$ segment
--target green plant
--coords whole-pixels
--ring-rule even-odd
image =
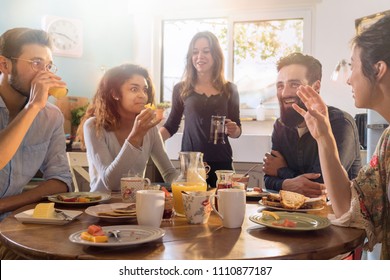
[[[171,107],[171,106],[170,102],[163,102],[156,104],[156,108],[159,109],[166,109]]]
[[[71,125],[75,127],[77,127],[80,123],[81,119],[84,115],[88,106],[88,104],[85,105],[71,110]]]

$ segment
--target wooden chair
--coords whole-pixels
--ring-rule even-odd
[[[75,193],[80,191],[79,186],[77,179],[76,173],[77,173],[84,179],[89,183],[90,181],[89,173],[84,169],[88,167],[88,163],[87,156],[85,152],[67,152],[68,161],[70,166],[70,171],[71,171],[74,188]]]

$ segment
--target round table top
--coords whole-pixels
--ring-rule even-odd
[[[224,228],[221,221],[217,215],[212,213],[207,224],[201,225],[188,224],[185,217],[174,217],[171,222],[163,222],[160,227],[165,230],[165,235],[160,239],[147,243],[122,247],[100,247],[86,246],[74,243],[69,240],[70,235],[81,230],[86,230],[89,225],[94,224],[102,226],[119,225],[84,213],[66,225],[50,225],[21,223],[13,216],[17,213],[34,208],[34,204],[23,207],[14,212],[0,223],[0,239],[2,243],[22,256],[31,259],[109,259],[166,260],[231,259],[328,259],[354,250],[363,244],[365,237],[364,230],[340,227],[332,225],[324,229],[312,231],[304,231],[295,232],[271,229],[255,223],[249,220],[249,216],[255,213],[259,206],[255,203],[248,203],[246,207],[246,215],[242,228],[232,229]],[[56,204],[56,208],[72,210],[85,210],[86,207],[66,207]],[[108,203],[117,202],[112,198]],[[317,213],[324,216],[325,212]],[[130,224],[136,225],[136,221]]]

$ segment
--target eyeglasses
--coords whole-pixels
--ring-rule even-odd
[[[34,71],[44,71],[42,70],[48,71],[52,73],[56,73],[58,69],[57,66],[52,63],[45,64],[41,59],[30,60],[26,59],[12,57],[9,59],[14,60],[20,60],[25,61],[30,63],[31,67]]]

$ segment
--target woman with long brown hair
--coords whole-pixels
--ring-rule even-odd
[[[91,179],[91,191],[108,192],[112,190],[120,190],[120,180],[123,174],[131,173],[143,176],[150,156],[166,182],[170,182],[178,175],[176,170],[170,161],[165,151],[161,137],[156,126],[161,121],[156,119],[153,110],[144,106],[149,103],[154,103],[154,89],[151,79],[147,70],[137,65],[125,64],[113,68],[107,71],[101,80],[94,98],[81,122],[78,133],[82,142],[85,143],[89,165],[89,171]]]
[[[211,168],[207,182],[211,187],[215,187],[216,179],[215,171],[224,169],[232,170],[232,149],[229,142],[228,137],[237,138],[241,135],[241,126],[239,116],[239,97],[236,85],[226,80],[224,76],[224,59],[222,49],[216,36],[210,32],[206,31],[197,33],[192,39],[187,52],[186,65],[182,81],[176,85],[173,90],[171,112],[166,122],[160,131],[164,140],[177,133],[183,114],[185,118],[185,123],[181,151],[195,151],[204,153],[204,159]],[[213,115],[226,116],[226,129],[224,139],[225,144],[219,144],[209,143],[211,116]]]
[[[360,170],[357,177],[350,181],[344,168],[342,167],[335,139],[331,129],[327,107],[321,97],[309,86],[301,86],[297,93],[306,106],[307,111],[294,104],[294,109],[304,117],[311,134],[317,141],[322,172],[325,184],[335,215],[338,219],[334,221],[341,225],[365,229],[368,239],[367,249],[372,249],[376,243],[382,243],[381,259],[390,259],[390,128],[385,129],[379,141],[375,151],[369,163]],[[386,16],[368,28],[353,39],[353,45],[351,63],[351,74],[347,82],[352,88],[355,106],[359,108],[368,108],[374,110],[383,116],[390,123],[390,16]]]

